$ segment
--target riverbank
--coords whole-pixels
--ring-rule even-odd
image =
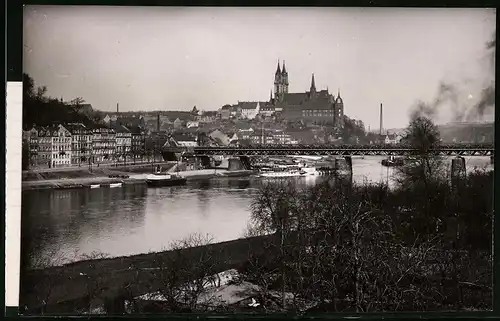
[[[95,170],[91,173],[88,173],[89,176],[85,176],[85,172],[80,173],[80,177],[70,177],[61,175],[62,171],[57,173],[64,177],[53,179],[45,179],[25,181],[22,182],[22,191],[31,190],[56,189],[66,189],[89,188],[93,185],[99,185],[99,188],[107,188],[114,184],[130,185],[135,184],[146,184],[146,178],[149,174],[151,169],[149,166],[149,172],[143,173],[132,172],[104,169]],[[205,170],[198,170],[177,172],[179,175],[189,180],[208,179],[220,177],[242,177],[249,176],[255,172],[248,170],[244,170],[230,171],[226,169],[209,169]],[[107,177],[111,174],[116,174],[127,175],[130,177],[121,179]]]
[[[40,170],[28,170],[22,172],[22,181],[41,181],[48,180],[71,179],[82,178],[105,177],[111,174],[128,173],[151,173],[154,166],[161,166],[164,170],[168,170],[175,165],[175,162],[158,162],[153,165],[152,163],[134,164],[113,166],[109,164],[101,166],[94,166],[90,169],[88,166],[65,168],[59,168]]]

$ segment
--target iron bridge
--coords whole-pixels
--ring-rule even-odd
[[[392,155],[403,156],[410,156],[419,153],[416,149],[403,146],[392,145],[382,146],[376,146],[370,145],[360,146],[309,145],[257,145],[259,146],[236,147],[194,147],[181,150],[184,152],[189,152],[196,156],[214,156],[218,155],[225,156],[262,156],[266,155],[273,156],[298,156],[302,155],[306,156],[353,156],[357,155],[364,156],[388,156]],[[494,156],[494,148],[493,144],[464,144],[456,145],[443,145],[436,149],[431,150],[430,153],[442,156]]]

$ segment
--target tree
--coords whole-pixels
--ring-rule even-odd
[[[47,95],[47,87],[43,86],[36,88],[34,80],[27,74],[23,74],[23,125],[25,129],[31,128],[35,125],[46,126],[57,123],[74,122],[80,122],[87,126],[91,126],[95,124],[98,119],[94,118],[89,118],[89,116],[79,113],[78,109],[85,100],[79,97],[74,99],[70,104],[66,103],[59,99],[54,98]]]
[[[358,120],[352,119],[344,115],[344,126],[341,130],[341,136],[344,143],[357,144],[359,140],[364,140],[366,135],[364,125],[362,121]]]
[[[264,285],[273,280],[271,272],[280,275],[283,302],[286,295],[283,284],[292,295],[291,303],[287,303],[287,309],[302,309],[308,300],[322,303],[328,311],[355,311],[359,312],[378,311],[424,310],[439,303],[438,299],[442,292],[435,284],[427,280],[426,268],[431,257],[432,249],[436,247],[436,241],[432,239],[407,244],[400,238],[399,225],[393,209],[387,204],[390,193],[386,186],[363,186],[325,183],[315,187],[299,191],[280,185],[266,185],[258,195],[252,209],[253,234],[276,232],[275,244],[266,251],[266,260],[253,259],[247,276],[254,280],[259,277],[264,278],[258,283]]]
[[[85,102],[85,100],[81,97],[77,97],[72,100],[71,100],[70,104],[77,112],[80,111],[81,107]]]
[[[208,245],[214,241],[209,235],[194,234],[182,240],[173,242],[170,246],[168,254],[160,253],[157,256],[156,261],[158,265],[158,271],[153,273],[153,278],[159,282],[159,293],[163,296],[164,302],[162,309],[165,312],[187,312],[204,311],[209,307],[206,305],[216,298],[204,298],[204,303],[199,303],[201,295],[206,294],[206,290],[212,283],[216,282],[218,267],[220,264],[220,253],[216,253],[213,247]]]
[[[431,151],[440,147],[440,135],[437,126],[428,118],[420,116],[412,119],[409,125],[405,130],[404,142],[408,147],[416,150],[415,154],[410,158],[407,159],[406,165],[399,168],[398,180],[401,185],[406,187],[423,185],[427,188],[431,183],[443,178],[443,162],[441,158]]]

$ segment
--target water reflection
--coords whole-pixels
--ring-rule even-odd
[[[31,191],[23,193],[22,206],[22,250],[23,260],[27,260],[31,252],[38,257],[55,253],[59,255],[70,256],[76,251],[87,254],[97,250],[114,256],[134,254],[160,250],[175,240],[183,238],[192,233],[209,233],[216,237],[215,241],[223,241],[241,237],[250,216],[250,203],[263,183],[277,180],[251,177],[243,178],[219,178],[210,180],[190,181],[184,186],[157,188],[149,188],[139,185],[111,189],[107,188],[70,190]],[[383,157],[353,158],[353,180],[358,183],[383,181],[393,185],[394,168],[381,167],[380,163]],[[467,157],[466,162],[468,172],[476,168],[489,167],[489,157]],[[299,187],[311,186],[328,178],[309,176],[289,179]]]
[[[87,253],[98,250],[113,253],[115,244],[122,242],[127,243],[130,235],[143,225],[145,214],[145,202],[147,189],[143,186],[131,186],[123,189],[89,189],[40,191],[23,193],[22,220],[22,243],[23,259],[26,260],[33,252],[39,257],[45,257],[57,253],[57,259],[74,256],[76,252]]]

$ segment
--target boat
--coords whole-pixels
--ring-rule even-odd
[[[121,187],[122,185],[122,183],[111,183],[110,186],[110,188]]]
[[[300,170],[294,169],[284,169],[282,170],[277,169],[273,170],[267,171],[262,171],[259,175],[260,177],[273,178],[282,178],[293,177],[297,177],[302,175]]]
[[[404,159],[400,157],[389,156],[387,159],[382,160],[381,164],[383,165],[381,166],[391,167],[400,166],[404,165]]]
[[[146,181],[147,185],[151,187],[160,187],[175,186],[184,185],[186,182],[186,178],[176,174],[164,173],[156,173],[147,176]]]
[[[100,186],[100,184],[94,184],[90,185],[90,187],[91,189],[95,188],[99,188]]]
[[[301,175],[304,176],[319,176],[321,173],[314,167],[304,167],[302,168],[301,169]]]

